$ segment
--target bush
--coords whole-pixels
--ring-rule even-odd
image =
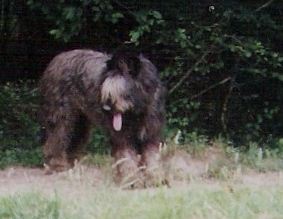
[[[37,118],[39,106],[39,95],[38,89],[36,89],[33,81],[27,81],[29,82],[9,83],[5,84],[0,87],[0,134],[1,149],[4,150],[13,148],[28,149],[37,148],[40,137],[40,127],[38,123]]]
[[[175,48],[166,55],[175,59],[161,74],[168,85],[168,94],[167,118],[169,128],[176,128],[181,129],[185,136],[189,133],[195,132],[213,137],[222,134],[241,144],[248,141],[261,141],[268,138],[282,136],[283,128],[283,119],[281,111],[283,102],[282,95],[283,79],[282,75],[283,57],[282,51],[278,50],[279,40],[278,31],[283,29],[282,24],[269,14],[264,11],[256,12],[251,8],[227,6],[214,8],[205,18],[201,19],[191,17],[191,22],[185,23],[180,21],[178,28],[166,28],[157,41],[165,47]],[[166,25],[171,24],[167,21]],[[164,34],[167,30],[168,34]]]
[[[39,165],[42,161],[39,148],[40,132],[40,127],[37,120],[37,114],[39,107],[39,93],[32,81],[22,82],[15,83],[8,83],[0,87],[0,119],[1,117],[0,126],[0,156],[1,158],[0,167],[4,167],[6,165],[14,164],[35,165]]]

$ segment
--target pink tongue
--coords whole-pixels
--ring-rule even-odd
[[[115,113],[113,116],[113,126],[114,130],[119,131],[121,130],[122,126],[122,115],[119,113]]]

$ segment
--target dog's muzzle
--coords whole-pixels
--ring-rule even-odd
[[[102,105],[103,110],[104,110],[110,114],[112,121],[112,126],[115,131],[120,131],[122,128],[122,113],[118,112],[113,112],[112,110],[112,106],[109,104],[106,103]]]

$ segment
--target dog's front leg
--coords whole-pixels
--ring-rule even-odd
[[[139,165],[138,166],[139,162],[138,156],[136,150],[134,146],[129,139],[125,138],[122,136],[118,137],[111,138],[112,146],[112,155],[114,158],[114,166],[113,164],[115,175],[115,181],[121,185],[122,187],[129,188],[137,188],[143,187],[143,182],[141,173]]]

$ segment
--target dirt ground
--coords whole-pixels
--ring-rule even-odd
[[[55,191],[60,196],[65,197],[82,195],[83,191],[87,193],[89,187],[98,187],[102,185],[106,185],[115,186],[112,181],[111,176],[111,170],[107,170],[92,166],[88,166],[80,165],[77,169],[66,172],[47,175],[43,168],[10,167],[0,171],[0,197],[32,191],[39,191],[45,194],[50,194]],[[171,166],[171,170],[174,174],[170,181],[171,187],[184,186],[189,186],[193,179],[198,182],[206,186],[216,185],[228,183],[247,186],[270,186],[283,185],[283,171],[260,173],[253,171],[249,171],[244,173],[235,171],[231,179],[227,181],[221,181],[204,177],[207,170],[207,164],[218,157],[212,156],[208,159],[193,159],[188,154],[180,153],[176,153],[170,160]]]

